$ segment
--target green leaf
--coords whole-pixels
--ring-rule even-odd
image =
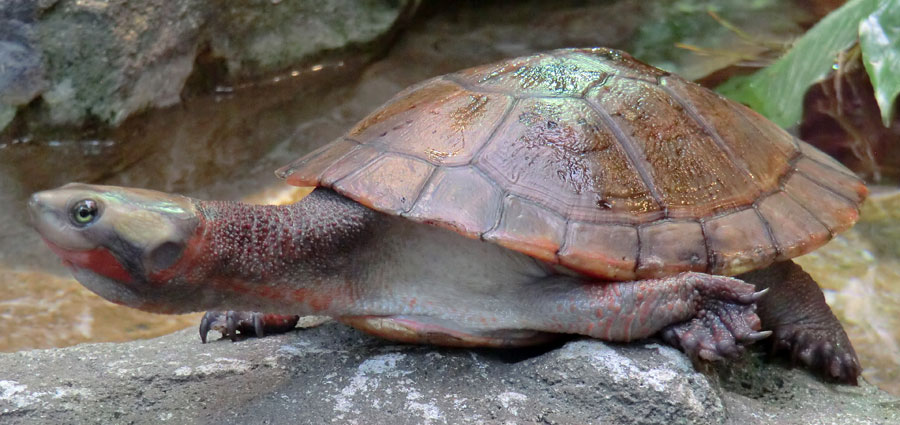
[[[789,52],[772,65],[749,76],[736,77],[731,79],[717,88],[719,92],[728,97],[748,105],[782,127],[792,126],[799,122],[802,114],[802,102],[806,91],[810,85],[826,76],[831,71],[840,52],[848,48],[856,42],[860,21],[875,11],[881,3],[877,0],[852,0],[825,17],[796,42]]]
[[[671,0],[667,1],[649,1],[642,4],[642,21],[638,29],[621,47],[639,59],[692,80],[704,77],[716,70],[757,57],[761,54],[769,51],[768,45],[785,43],[802,35],[806,31],[797,22],[808,19],[808,14],[798,9],[794,2],[781,0]],[[709,12],[714,12],[724,20],[751,33],[757,43],[749,43],[734,31],[712,17]],[[696,51],[684,48],[672,48],[679,44],[693,46],[706,53],[700,54]]]
[[[863,57],[863,62],[872,82],[885,127],[889,126],[894,113],[894,102],[900,90],[900,0],[882,0],[879,8],[860,24],[859,29],[860,44]]]

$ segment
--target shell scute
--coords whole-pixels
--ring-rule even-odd
[[[443,227],[449,228],[467,236],[478,238],[493,227],[499,219],[501,194],[496,185],[472,167],[437,168],[426,186],[422,190],[419,198],[409,212],[403,215],[418,221],[427,222]]]
[[[831,233],[835,234],[847,230],[849,223],[855,222],[859,216],[854,202],[831,191],[826,189],[801,173],[794,173],[784,186],[784,191],[788,194],[827,227]]]
[[[564,246],[558,253],[561,264],[570,268],[595,275],[617,280],[633,279],[637,277],[636,270],[639,247],[637,229],[630,225],[620,225],[571,222],[569,226]]]
[[[769,225],[778,250],[777,260],[786,260],[809,252],[813,249],[825,243],[831,236],[829,230],[814,216],[810,212],[784,192],[777,192],[762,200],[757,207],[759,211]]]
[[[662,86],[686,108],[691,110],[691,115],[719,138],[721,143],[719,147],[724,148],[731,161],[744,170],[759,188],[770,188],[777,185],[778,179],[789,170],[791,158],[797,153],[791,136],[779,128],[771,129],[775,125],[765,121],[757,114],[748,108],[730,101],[715,93],[679,79],[664,78]],[[765,139],[768,143],[758,143]]]
[[[765,224],[755,209],[750,208],[709,219],[703,223],[704,232],[711,257],[710,273],[721,274],[727,271],[737,274],[756,269],[774,261],[777,252]]]
[[[317,186],[320,182],[322,174],[330,167],[350,152],[359,145],[358,143],[344,138],[340,138],[300,158],[276,171],[276,175],[283,178],[286,178],[288,183],[297,186]]]
[[[545,96],[552,97],[576,97],[597,81],[606,78],[612,70],[604,67],[597,67],[594,62],[575,57],[566,56],[562,57],[549,54],[538,54],[501,63],[463,70],[450,77],[468,87],[488,92],[509,93],[519,97]]]
[[[381,152],[367,145],[358,145],[352,149],[338,161],[334,162],[331,166],[325,169],[321,174],[320,180],[322,184],[328,185],[332,185],[339,180],[344,178],[353,173],[358,171],[376,158],[381,155]]]
[[[584,101],[573,99],[528,98],[518,102],[490,142],[476,160],[476,164],[505,189],[574,220],[591,221],[603,220],[646,221],[661,217],[663,213],[637,171],[627,158],[615,135],[605,128],[593,109]]]
[[[556,253],[564,238],[566,229],[566,220],[561,216],[543,207],[516,196],[507,196],[504,201],[503,213],[500,222],[496,228],[490,231],[483,236],[485,240],[493,241],[505,247],[519,251],[548,262],[557,262]]]
[[[640,247],[639,259],[637,270],[638,276],[664,276],[687,271],[706,271],[708,267],[708,257],[701,225],[695,221],[664,221],[643,226],[639,229]]]
[[[805,157],[796,162],[796,167],[797,171],[839,195],[844,197],[857,205],[867,196],[868,191],[862,181],[855,177],[841,171],[831,166],[824,165],[807,157]]]
[[[434,167],[424,161],[402,156],[385,154],[367,166],[353,173],[338,181],[333,188],[340,193],[356,195],[357,201],[371,208],[398,214],[409,210],[432,172]]]
[[[682,218],[694,218],[748,204],[759,195],[760,190],[751,183],[745,171],[730,159],[706,130],[685,111],[683,107],[658,85],[629,79],[611,79],[608,83],[594,87],[586,97],[599,109],[606,111],[624,136],[621,143],[633,145],[635,150],[641,154],[641,166],[645,168],[660,199],[671,217]]]
[[[347,134],[351,138],[371,144],[383,150],[411,155],[438,165],[454,166],[467,163],[486,141],[500,119],[505,113],[511,102],[509,97],[501,94],[479,93],[466,90],[449,81],[435,80],[417,90],[395,98],[385,106],[365,119]],[[414,140],[418,143],[409,143]]]

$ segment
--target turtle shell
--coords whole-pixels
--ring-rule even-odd
[[[811,251],[854,223],[867,189],[854,174],[822,152],[797,139],[753,111],[686,80],[643,63],[622,52],[603,48],[558,50],[469,69],[425,81],[398,94],[340,138],[277,171],[293,185],[328,187],[375,210],[452,229],[471,238],[480,238],[595,277],[618,280],[664,276],[689,270],[732,276]]]

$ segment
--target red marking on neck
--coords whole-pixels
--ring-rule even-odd
[[[134,279],[108,249],[101,247],[90,250],[78,251],[65,249],[45,239],[44,239],[47,244],[63,261],[66,266],[90,270],[98,274],[120,282],[129,283]]]

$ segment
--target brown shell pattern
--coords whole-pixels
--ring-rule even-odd
[[[469,69],[429,80],[401,92],[341,138],[277,171],[293,185],[329,187],[375,210],[452,229],[471,238],[481,238],[591,276],[620,280],[661,276],[689,270],[734,275],[809,252],[854,223],[867,189],[855,175],[825,154],[795,138],[751,110],[681,78],[644,64],[616,50],[600,48],[560,50]]]

